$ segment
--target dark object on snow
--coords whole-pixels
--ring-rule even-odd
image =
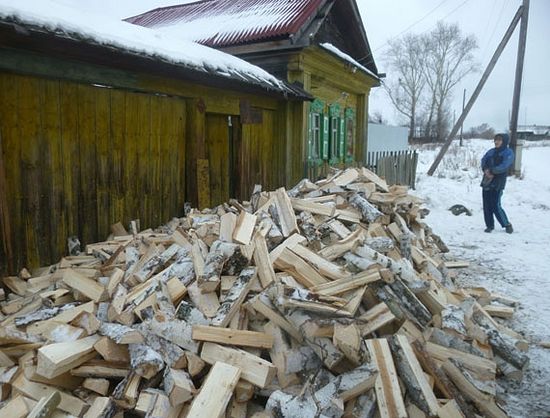
[[[449,210],[456,216],[460,215],[464,213],[468,216],[472,216],[472,215],[471,211],[464,206],[460,204],[456,204],[447,209]]]
[[[489,233],[491,233],[493,230],[493,228],[489,228],[489,227],[485,229],[484,232]]]
[[[426,208],[421,208],[419,211],[419,215],[422,219],[426,217],[430,212],[430,210]]]
[[[505,228],[506,233],[510,234],[513,233],[513,229],[512,224],[508,224]]]

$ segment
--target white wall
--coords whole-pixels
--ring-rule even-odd
[[[389,151],[402,151],[408,149],[408,128],[370,123],[368,125],[368,143],[366,152]]]

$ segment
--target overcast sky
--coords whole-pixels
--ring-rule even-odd
[[[496,48],[522,1],[516,0],[357,0],[370,44],[379,71],[391,74],[383,60],[388,40],[409,33],[422,33],[434,28],[438,20],[458,24],[465,35],[475,34],[479,46],[476,55],[480,71],[464,80],[455,90],[452,108],[458,118],[461,111],[463,89],[466,89],[466,101],[471,95]],[[519,117],[519,124],[529,124],[550,125],[550,0],[531,0],[527,43]],[[519,24],[465,123],[465,128],[487,122],[497,130],[507,129],[511,108],[519,28]],[[86,0],[56,0],[61,3],[70,4],[81,9],[120,18],[131,16],[153,8],[191,2],[190,0]],[[382,89],[378,87],[370,95],[370,112],[381,112],[390,123],[399,123],[398,118]]]

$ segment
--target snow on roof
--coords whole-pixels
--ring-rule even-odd
[[[340,50],[332,44],[328,43],[323,43],[319,45],[329,51],[333,53],[349,63],[362,70],[373,77],[379,80],[379,77],[371,71],[357,61],[349,55]]]
[[[217,47],[277,37],[286,37],[297,32],[303,24],[317,9],[324,0],[283,1],[279,0],[204,0],[198,2],[159,8],[131,17],[126,20],[137,25],[153,28],[163,28],[167,30],[171,28],[180,36],[208,45]]]
[[[241,59],[188,40],[184,40],[143,27],[98,14],[85,13],[54,0],[0,0],[0,21],[14,22],[22,26],[37,27],[65,38],[79,40],[89,43],[112,47],[125,51],[143,55],[171,64],[184,66],[188,69],[259,85],[269,90],[275,90],[285,94],[294,91],[275,77],[264,70]]]

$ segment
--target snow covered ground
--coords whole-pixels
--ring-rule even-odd
[[[477,285],[518,300],[522,302],[513,319],[505,323],[522,334],[530,343],[529,355],[531,362],[521,383],[507,382],[500,386],[499,394],[506,403],[505,409],[512,417],[550,417],[550,349],[541,348],[537,343],[550,341],[550,276],[548,267],[550,262],[550,167],[550,143],[529,143],[523,149],[522,178],[509,178],[501,203],[514,227],[514,234],[508,235],[496,224],[496,230],[485,234],[481,198],[479,161],[484,152],[493,146],[493,142],[486,140],[466,140],[463,147],[453,144],[433,177],[429,177],[426,173],[438,150],[424,146],[419,149],[419,163],[416,195],[424,198],[431,212],[425,219],[435,233],[439,234],[451,250],[451,258],[471,261],[471,268],[459,271],[458,282],[463,285]],[[461,204],[472,211],[472,216],[461,215],[455,216],[447,209],[455,204]]]

